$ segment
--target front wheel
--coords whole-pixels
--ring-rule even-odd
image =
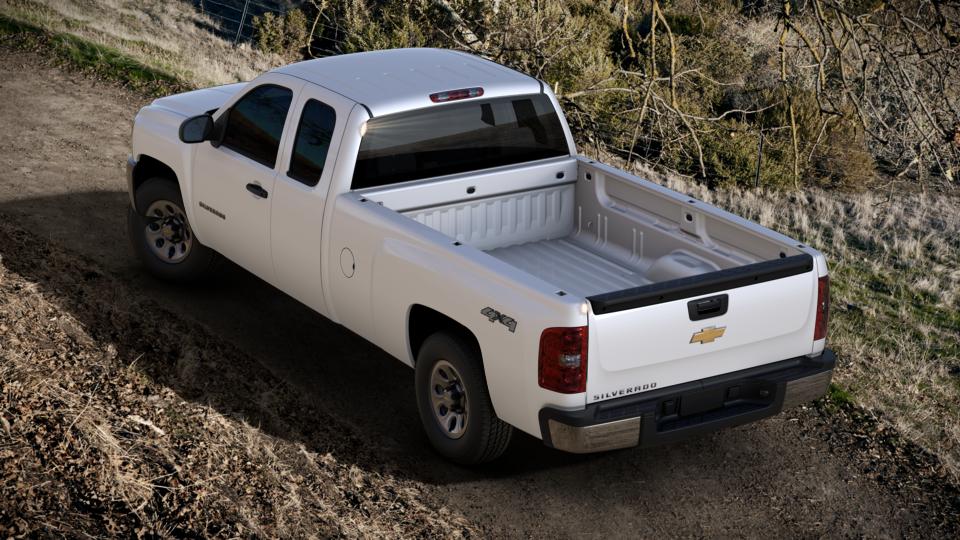
[[[488,392],[479,354],[462,340],[444,333],[436,333],[426,339],[419,351],[416,366],[416,397],[421,420],[430,442],[441,455],[459,464],[474,465],[494,460],[505,451],[511,439],[513,428],[496,416]]]
[[[139,212],[131,207],[128,212],[128,234],[134,253],[151,274],[162,279],[178,282],[191,282],[207,277],[212,271],[218,259],[217,253],[199,242],[195,237],[186,216],[179,188],[173,181],[158,177],[147,180],[135,191],[135,201]]]

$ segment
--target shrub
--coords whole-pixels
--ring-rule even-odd
[[[843,107],[838,115],[827,114],[821,110],[815,91],[795,86],[767,88],[757,94],[760,99],[759,103],[775,103],[776,105],[757,116],[757,123],[764,128],[776,128],[790,125],[788,102],[793,104],[801,157],[801,181],[827,187],[850,189],[860,189],[867,186],[874,177],[875,163],[866,142],[866,136],[852,106]],[[790,152],[785,156],[789,161],[792,175],[792,141]]]
[[[300,51],[308,45],[309,30],[306,15],[299,9],[294,9],[278,16],[271,12],[253,18],[254,39],[258,48],[266,52],[278,54],[289,60],[295,60],[302,56]]]
[[[599,8],[590,2],[571,0],[545,0],[537,3],[527,2],[503,3],[488,25],[493,36],[485,45],[493,58],[548,82],[562,93],[574,92],[612,79],[615,69],[608,47],[616,23],[609,12]]]
[[[414,2],[369,2],[365,0],[342,0],[338,7],[341,21],[343,25],[342,33],[329,37],[334,49],[343,52],[356,52],[397,48],[435,46],[436,42],[428,39],[424,33],[424,29],[437,29],[439,21],[430,20],[429,16]]]

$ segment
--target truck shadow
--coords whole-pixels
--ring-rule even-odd
[[[521,521],[540,520],[565,507],[615,508],[632,516],[656,515],[662,503],[679,497],[733,512],[743,502],[726,494],[777,493],[787,488],[798,500],[822,484],[824,475],[845,476],[839,464],[810,476],[810,463],[824,467],[825,453],[807,444],[790,446],[788,440],[811,439],[788,418],[781,417],[669,447],[578,456],[547,449],[536,438],[519,434],[502,460],[476,469],[460,468],[439,458],[429,446],[421,430],[413,396],[413,371],[358,336],[317,314],[238,267],[227,264],[216,281],[200,287],[179,287],[150,279],[137,265],[127,245],[125,222],[127,195],[120,192],[97,191],[0,203],[0,253],[7,268],[36,283],[50,299],[77,318],[102,346],[112,342],[122,356],[144,354],[137,365],[189,401],[212,406],[227,416],[240,417],[277,437],[304,444],[313,451],[333,453],[339,461],[432,484],[446,502],[478,520],[508,514]],[[183,350],[151,348],[149,326],[167,334],[198,328],[195,344],[210,359],[200,382],[174,369]],[[583,532],[616,531],[616,523],[596,517],[580,519],[572,515],[554,517]],[[836,512],[841,492],[821,498],[822,512]],[[128,314],[106,313],[106,307],[123,305]],[[266,385],[257,383],[257,379],[276,381]]]

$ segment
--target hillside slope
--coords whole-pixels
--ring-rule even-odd
[[[41,286],[6,268],[0,260],[0,419],[4,439],[0,451],[0,522],[13,527],[4,536],[39,533],[76,536],[108,534],[112,536],[157,535],[219,537],[257,536],[262,537],[464,537],[472,533],[465,520],[428,499],[413,482],[401,480],[376,464],[362,438],[334,418],[287,397],[292,390],[243,353],[194,327],[188,327],[155,305],[120,295],[75,297],[68,311],[49,281]],[[0,233],[4,253],[40,253],[47,272],[64,275],[63,286],[82,292],[88,282],[100,290],[121,290],[103,273],[3,224]],[[282,435],[293,430],[301,435],[292,441]],[[70,313],[85,312],[83,322]]]
[[[7,280],[17,284],[5,293],[0,304],[12,306],[2,323],[10,330],[22,315],[25,322],[0,349],[39,359],[39,369],[6,374],[0,392],[13,392],[0,413],[13,429],[0,443],[21,450],[0,455],[7,483],[0,487],[0,501],[21,502],[20,490],[37,488],[31,527],[81,528],[101,514],[87,515],[83,506],[59,526],[41,518],[59,496],[55,486],[73,485],[102,499],[105,490],[75,482],[77,473],[99,474],[99,461],[65,460],[75,466],[35,469],[24,435],[37,435],[56,449],[57,436],[80,415],[75,401],[61,401],[65,413],[46,425],[47,416],[16,408],[13,399],[46,403],[45,390],[71,384],[90,393],[80,396],[81,410],[97,387],[132,384],[115,395],[89,401],[99,417],[120,423],[118,433],[133,429],[137,446],[121,446],[129,462],[150,468],[171,461],[182,468],[193,451],[168,454],[160,462],[151,450],[185,432],[193,445],[211,417],[225,420],[216,451],[238,457],[260,491],[256,508],[246,512],[243,525],[278,531],[279,515],[291,516],[285,527],[344,527],[345,532],[376,524],[380,511],[408,532],[442,530],[377,498],[378,486],[395,486],[423,503],[426,519],[441,518],[454,535],[463,514],[484,536],[575,537],[618,534],[633,528],[672,535],[717,536],[738,529],[773,535],[807,535],[817,531],[864,536],[888,534],[956,536],[960,518],[960,496],[939,459],[902,438],[897,431],[861,409],[835,398],[757,423],[659,449],[578,456],[550,450],[531,437],[517,437],[504,459],[480,470],[466,470],[439,459],[425,442],[413,402],[412,373],[387,355],[239,269],[228,265],[206,288],[179,288],[151,280],[135,263],[125,240],[122,160],[128,151],[129,126],[116,120],[131,117],[144,98],[116,86],[51,66],[42,56],[0,48],[0,116],[22,129],[0,133],[0,255]],[[317,461],[328,453],[337,459],[329,473],[349,469],[373,489],[357,514],[347,510],[349,522],[333,524],[310,518],[321,502],[332,508],[354,508],[353,490],[317,492],[330,477],[302,474],[300,446]],[[176,494],[191,512],[230,517],[206,498],[193,505],[187,492],[204,486],[187,484]],[[79,356],[57,331],[61,321],[68,335],[89,336],[94,345]],[[154,504],[158,523],[180,523],[176,505]],[[286,506],[299,493],[310,516],[301,519]],[[46,319],[22,309],[22,300],[47,305]],[[9,526],[23,511],[20,506],[2,511],[0,525]],[[168,438],[155,439],[139,418],[161,428]],[[143,390],[164,400],[161,411],[152,410]],[[139,517],[117,513],[127,523]],[[664,499],[677,501],[665,512]]]
[[[207,86],[247,80],[283,62],[278,56],[259,52],[244,44],[238,47],[212,33],[219,27],[215,20],[198,12],[191,2],[176,0],[117,0],[99,1],[77,0],[1,0],[0,14],[56,32],[65,32],[116,50],[149,67],[169,74],[190,86]]]

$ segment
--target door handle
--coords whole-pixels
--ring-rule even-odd
[[[258,184],[252,183],[248,183],[245,188],[251,193],[260,198],[264,198],[264,199],[268,197],[268,193],[263,187]]]
[[[713,297],[696,300],[688,302],[688,311],[691,322],[720,316],[726,314],[728,307],[728,294],[722,294]]]

